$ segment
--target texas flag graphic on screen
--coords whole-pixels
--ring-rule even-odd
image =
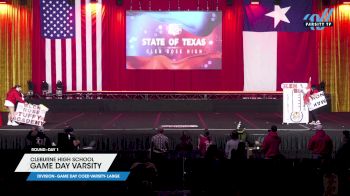
[[[140,11],[128,11],[126,19],[127,28],[126,41],[127,54],[126,61],[126,65],[127,69],[167,69],[171,70],[212,69],[221,69],[222,27],[222,12],[182,11],[154,12]]]
[[[243,36],[244,80],[244,91],[273,91],[280,90],[280,84],[286,82],[306,82],[305,78],[310,77],[303,74],[312,72],[313,78],[317,78],[317,70],[309,70],[317,60],[316,49],[316,37],[315,33],[305,26],[303,19],[306,14],[312,13],[312,1],[308,0],[283,0],[279,5],[275,5],[273,0],[260,0],[260,5],[252,5],[250,0],[244,0],[245,16]]]

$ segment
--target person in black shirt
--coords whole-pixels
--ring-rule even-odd
[[[76,137],[73,132],[74,130],[72,127],[68,126],[64,129],[64,133],[59,133],[58,136],[58,147],[59,147],[61,152],[74,152],[79,150],[80,142]]]
[[[176,149],[177,153],[182,157],[184,156],[186,157],[190,156],[191,153],[193,149],[192,140],[190,136],[184,131],[183,130],[182,136],[180,138],[181,142],[178,144],[177,144]]]
[[[50,147],[51,145],[50,139],[47,137],[43,131],[44,130],[40,130],[39,127],[32,127],[32,128],[27,135],[26,138],[29,143],[28,147],[32,148],[33,147]]]
[[[350,188],[348,185],[349,180],[349,176],[350,160],[350,133],[348,130],[344,130],[343,133],[342,144],[338,150],[337,151],[335,157],[336,168],[338,173],[339,181],[339,190],[340,196],[344,195],[350,195]]]

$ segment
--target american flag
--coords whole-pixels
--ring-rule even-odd
[[[42,36],[46,38],[55,39],[69,38],[73,38],[75,33],[74,14],[73,3],[69,3],[69,1],[65,0],[56,1],[48,0],[41,0],[41,14],[42,22],[41,26],[42,30]]]
[[[54,88],[57,81],[62,81],[67,91],[78,91],[85,90],[89,91],[98,90],[102,90],[102,18],[104,9],[102,4],[102,0],[95,1],[85,0],[40,0],[40,7],[41,34],[45,44],[45,80],[49,83],[50,91]]]

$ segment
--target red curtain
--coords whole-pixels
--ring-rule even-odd
[[[33,21],[32,48],[32,80],[34,84],[34,91],[38,93],[38,91],[39,93],[41,88],[40,86],[42,81],[45,81],[45,54],[44,39],[41,38],[40,16],[40,1],[33,1]]]
[[[178,6],[182,10],[216,10],[216,8],[223,11],[223,53],[222,70],[126,70],[126,34],[126,10],[131,10],[130,1],[124,1],[123,5],[119,6],[115,0],[102,0],[105,8],[102,29],[102,82],[103,90],[128,91],[194,91],[243,90],[242,27],[243,17],[242,0],[234,1],[234,5],[230,6],[226,6],[226,0],[213,1],[206,1],[202,0],[198,1],[190,1],[184,0],[176,1],[172,0],[169,7],[169,1],[159,0],[141,0],[141,10],[149,10],[150,6],[153,11],[178,10]],[[39,92],[41,82],[45,80],[45,49],[40,32],[40,1],[33,1],[33,18],[34,25],[33,34],[33,54],[33,80],[36,85],[35,90]],[[133,1],[132,10],[140,10],[139,1]]]

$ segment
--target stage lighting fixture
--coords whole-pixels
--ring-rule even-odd
[[[123,4],[123,0],[117,0],[117,5],[121,6]]]
[[[254,5],[259,5],[259,0],[251,0],[251,4]]]
[[[232,6],[233,4],[233,0],[227,0],[226,2],[227,6]]]
[[[281,0],[275,0],[273,1],[274,5],[280,5],[281,4]]]
[[[350,1],[343,1],[342,3],[346,5],[350,5]]]
[[[59,80],[58,80],[56,84],[56,96],[60,98],[62,98],[63,86],[62,82]]]
[[[34,86],[33,82],[29,80],[28,82],[27,80],[28,89],[27,96],[29,97],[33,97],[34,93]]]
[[[47,82],[46,81],[42,81],[41,87],[42,93],[42,95],[47,96],[48,94],[49,86]]]
[[[27,0],[20,0],[19,4],[20,2],[20,5],[25,6],[27,4]]]

